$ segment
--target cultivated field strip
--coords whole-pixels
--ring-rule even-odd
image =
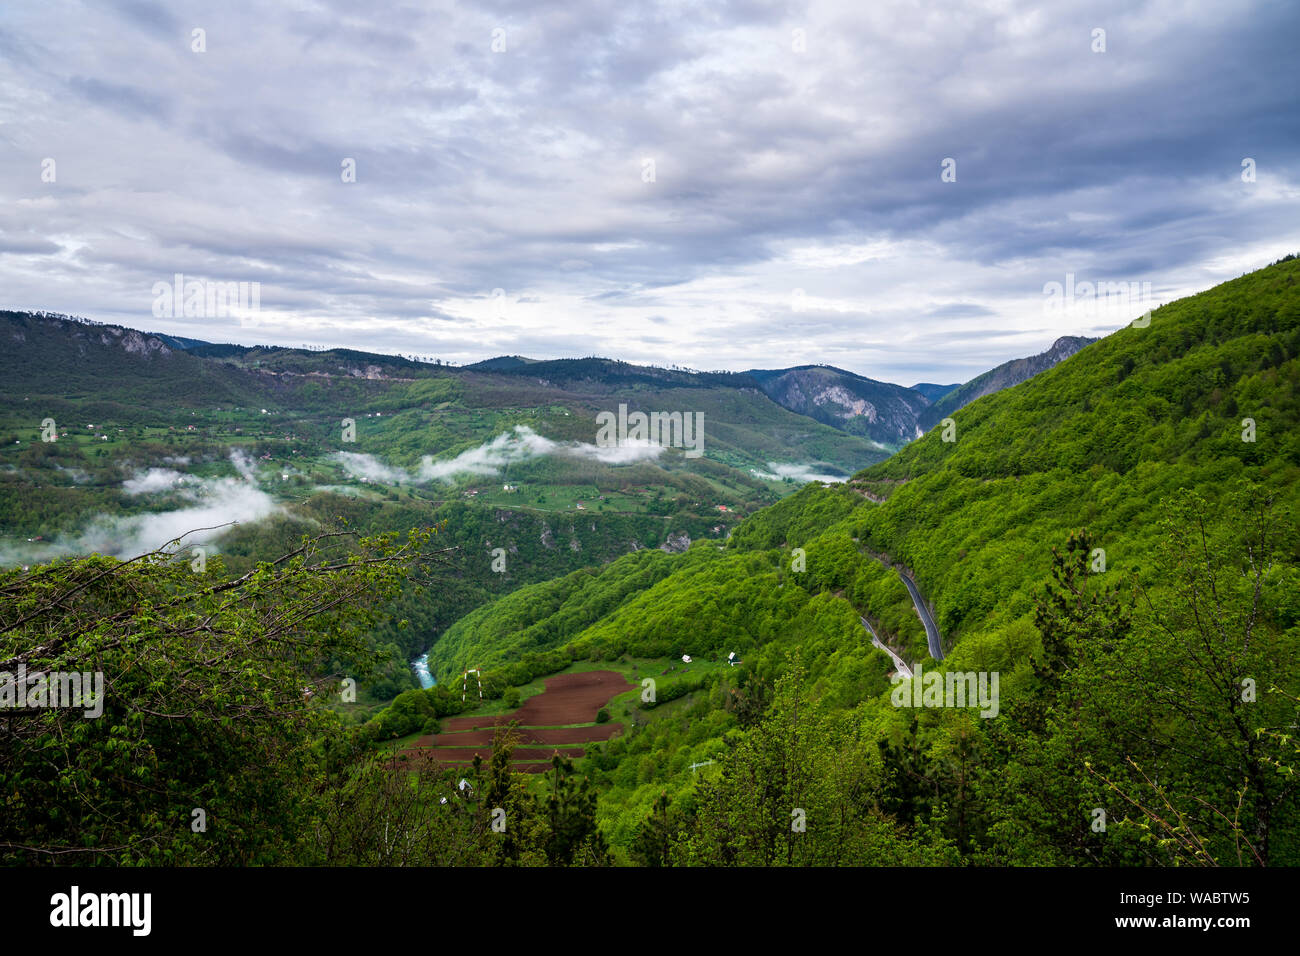
[[[458,717],[443,721],[443,733],[421,736],[403,754],[413,759],[432,759],[446,766],[468,765],[477,754],[485,761],[490,758],[493,735],[513,723],[517,742],[512,758],[512,768],[520,772],[542,772],[549,768],[552,756],[557,753],[568,758],[580,758],[585,752],[583,744],[608,740],[622,731],[622,725],[616,722],[596,723],[597,713],[614,697],[637,686],[628,682],[625,676],[613,671],[590,671],[558,675],[547,680],[543,692],[530,698],[515,711],[503,715]]]

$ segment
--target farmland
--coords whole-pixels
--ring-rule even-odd
[[[470,763],[476,755],[486,760],[490,755],[494,733],[514,727],[518,735],[518,744],[512,756],[514,769],[525,772],[542,772],[550,767],[550,759],[555,752],[567,757],[582,757],[585,751],[581,744],[606,741],[623,730],[621,723],[596,722],[600,712],[614,697],[635,687],[619,671],[599,670],[561,674],[546,680],[544,691],[531,697],[517,710],[496,716],[474,715],[447,719],[440,734],[421,736],[403,753],[412,758],[432,756],[440,763],[453,765]]]

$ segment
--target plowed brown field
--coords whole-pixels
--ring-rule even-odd
[[[486,761],[490,755],[492,738],[496,728],[515,723],[519,744],[541,744],[547,746],[525,749],[516,746],[512,759],[512,769],[521,772],[542,772],[549,768],[551,755],[557,751],[565,757],[581,757],[585,750],[579,746],[562,746],[609,740],[623,729],[619,723],[594,724],[598,711],[615,696],[637,686],[616,671],[591,671],[559,675],[546,680],[544,692],[533,696],[514,712],[496,716],[469,716],[443,720],[443,733],[419,737],[412,747],[400,752],[410,759],[435,759],[438,763],[451,766],[468,764],[477,753]],[[575,727],[554,725],[589,724]]]

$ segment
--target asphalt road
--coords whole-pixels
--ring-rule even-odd
[[[939,631],[919,591],[911,578],[899,569],[898,573],[909,592],[915,607],[926,629],[930,655],[937,661],[943,660],[943,655]]]
[[[913,678],[913,673],[909,666],[891,649],[882,642],[870,624],[864,617],[860,617],[861,623],[871,636],[873,645],[889,655],[895,663],[897,670],[907,678]]]

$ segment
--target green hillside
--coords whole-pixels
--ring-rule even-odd
[[[634,730],[591,759],[613,843],[630,849],[647,826],[676,829],[675,853],[698,851],[700,828],[724,826],[707,808],[724,793],[667,758],[678,750],[727,762],[739,742],[778,728],[744,716],[755,707],[772,718],[772,694],[789,707],[791,660],[798,659],[800,695],[832,713],[851,713],[865,751],[883,758],[870,803],[907,827],[933,825],[969,861],[991,863],[1300,863],[1300,821],[1292,772],[1297,761],[1290,731],[1300,693],[1300,538],[1296,524],[1300,495],[1300,261],[1292,258],[1154,311],[1149,326],[1124,328],[1022,384],[976,401],[955,414],[955,434],[939,428],[842,487],[810,486],[743,521],[722,549],[703,541],[679,557],[656,558],[652,586],[631,591],[629,557],[593,575],[527,589],[452,626],[441,659],[454,669],[472,658],[507,662],[525,646],[575,659],[674,658],[722,659],[735,650],[746,665],[688,690],[671,712],[630,701],[625,712]],[[886,675],[892,666],[857,623],[860,613],[914,666],[1000,675],[1000,709],[992,720],[968,708],[904,709],[891,702]],[[909,569],[934,610],[948,655],[941,666],[926,658],[924,634],[899,579],[885,562]],[[1092,827],[1096,808],[1108,812],[1110,830]]]
[[[493,841],[478,810],[430,826],[420,859],[475,863],[582,860],[647,865],[1300,865],[1300,798],[1295,724],[1300,708],[1300,292],[1300,259],[1293,258],[1154,311],[1149,326],[1124,328],[1022,383],[976,400],[891,458],[856,470],[848,482],[771,486],[747,470],[779,448],[830,464],[849,438],[717,377],[584,360],[487,371],[353,367],[349,353],[187,355],[109,333],[66,328],[74,348],[48,352],[91,385],[117,361],[137,363],[136,376],[90,420],[90,397],[65,400],[69,433],[48,444],[34,437],[56,387],[28,369],[4,406],[13,439],[0,454],[5,526],[75,534],[88,516],[167,516],[192,494],[162,462],[229,492],[273,494],[277,510],[226,532],[210,579],[173,560],[130,565],[98,558],[0,572],[4,655],[59,669],[85,651],[104,655],[120,691],[105,722],[51,716],[55,736],[30,732],[1,780],[15,818],[51,846],[65,846],[83,826],[124,845],[158,819],[153,760],[164,759],[166,814],[183,814],[216,779],[206,805],[252,829],[249,793],[260,791],[291,837],[265,835],[215,846],[175,840],[124,858],[326,863],[371,858],[356,823],[403,827],[411,812],[436,814],[453,770],[415,772],[422,739],[454,714],[496,718],[540,692],[548,675],[609,668],[628,678],[594,720],[622,731],[533,783],[509,776],[510,744],[497,739],[490,760],[463,769],[487,803],[527,820],[516,842]],[[619,465],[581,454],[525,454],[437,483],[418,478],[435,463],[488,454],[490,440],[588,442],[595,411],[617,405],[699,410],[720,424],[703,459],[673,452]],[[177,706],[201,714],[256,707],[274,766],[248,767],[246,740],[232,738],[218,777],[203,762],[220,747],[204,721],[173,723]],[[129,821],[89,818],[50,740],[109,782],[128,779]],[[235,404],[163,403],[164,386],[202,368]],[[405,662],[428,644],[438,688],[414,690]],[[251,693],[201,662],[217,653],[233,674],[275,672]],[[351,459],[334,440],[343,397],[360,433]],[[483,702],[446,685],[469,666],[481,668]],[[364,675],[359,702],[337,700],[331,684],[349,673]],[[387,536],[355,542],[332,529],[379,534],[426,526],[403,547]],[[322,643],[300,642],[296,621],[316,609]],[[572,842],[528,847],[529,834],[568,829]],[[325,535],[283,564],[258,563],[300,547],[305,530]],[[321,844],[321,830],[355,833],[354,843]],[[152,497],[128,494],[127,480],[155,488]],[[176,670],[187,679],[159,684],[152,674]]]
[[[965,383],[949,389],[931,399],[933,403],[920,414],[918,421],[922,430],[927,430],[975,400],[1025,381],[1066,359],[1096,340],[1091,338],[1076,336],[1064,336],[1057,339],[1049,349],[1037,355],[1011,360],[981,374]]]
[[[863,507],[858,530],[866,542],[914,568],[936,606],[944,633],[990,632],[1031,612],[1031,595],[1050,567],[1047,545],[1062,543],[1069,530],[1086,525],[1107,555],[1108,570],[1139,572],[1154,546],[1165,499],[1182,489],[1194,489],[1212,503],[1222,501],[1239,480],[1252,480],[1287,502],[1295,500],[1300,461],[1300,263],[1293,259],[1155,310],[1148,328],[1126,327],[1017,387],[978,400],[955,414],[955,441],[946,442],[939,426],[886,462],[857,474],[853,485],[889,499],[881,507]],[[1254,441],[1242,441],[1247,417],[1254,422]]]
[[[381,676],[362,685],[366,701],[385,701],[414,684],[407,662],[428,648],[449,624],[491,598],[644,548],[680,547],[702,538],[721,540],[741,516],[774,502],[798,485],[767,477],[772,462],[795,463],[844,476],[884,455],[878,448],[781,408],[742,376],[650,368],[598,359],[535,363],[486,363],[479,371],[347,349],[312,350],[201,343],[42,313],[0,314],[0,382],[0,564],[34,564],[62,555],[101,551],[125,556],[163,545],[170,536],[235,521],[239,525],[209,536],[238,573],[291,547],[303,533],[343,520],[372,533],[436,525],[454,556],[434,602],[407,589],[392,610],[410,626],[381,625],[373,638],[387,661]],[[701,458],[670,447],[654,458],[603,461],[593,456],[597,413],[622,406],[636,410],[700,413],[705,424]],[[127,486],[151,474],[164,485],[139,494]],[[438,472],[461,455],[470,463],[463,471]],[[47,421],[57,440],[42,441]],[[240,503],[256,496],[252,511]]]

